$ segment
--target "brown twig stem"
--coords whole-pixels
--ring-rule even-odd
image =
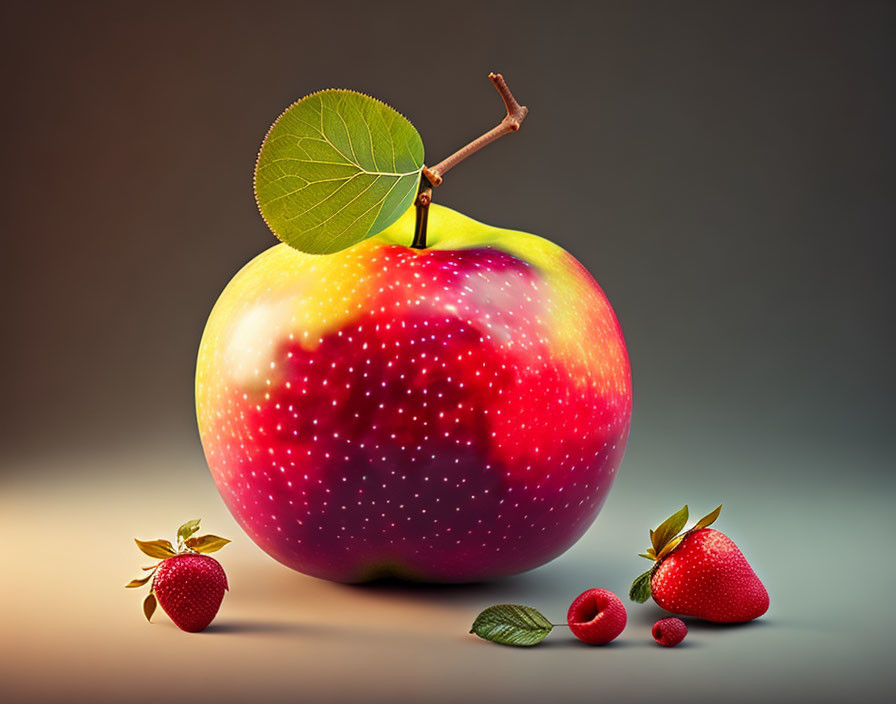
[[[509,133],[518,131],[528,112],[528,108],[519,104],[514,97],[501,74],[490,73],[489,77],[495,86],[504,102],[507,111],[506,115],[498,125],[437,164],[433,167],[424,167],[423,174],[434,188],[442,184],[444,174],[460,162],[490,143]]]
[[[445,173],[462,161],[492,142],[509,133],[518,131],[528,112],[528,108],[519,104],[514,97],[501,74],[490,73],[489,76],[504,102],[507,114],[498,125],[432,167],[423,167],[420,186],[414,204],[417,211],[414,238],[412,247],[422,249],[426,247],[426,230],[429,206],[432,200],[432,189],[441,185]]]

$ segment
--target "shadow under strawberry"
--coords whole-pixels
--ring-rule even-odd
[[[286,623],[271,621],[247,620],[231,620],[209,625],[202,633],[209,634],[248,634],[285,635],[290,636],[299,635],[312,635],[316,637],[328,631],[328,629],[308,624]]]

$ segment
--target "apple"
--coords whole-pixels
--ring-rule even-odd
[[[603,291],[580,263],[558,246],[538,236],[488,226],[434,204],[429,211],[429,241],[425,250],[407,247],[414,229],[414,208],[377,235],[332,255],[311,255],[280,243],[257,256],[232,279],[213,308],[201,341],[196,380],[197,410],[201,440],[211,473],[224,501],[247,534],[272,557],[302,573],[346,583],[388,577],[441,582],[478,581],[530,570],[560,555],[578,540],[595,520],[617,474],[628,437],[632,404],[630,366],[620,325]]]

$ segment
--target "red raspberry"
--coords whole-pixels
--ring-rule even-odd
[[[624,630],[627,620],[627,614],[623,602],[613,593],[604,589],[589,589],[577,597],[570,606],[567,617],[568,624],[574,636],[587,643],[597,645],[606,644],[614,639]]]
[[[687,626],[681,619],[675,618],[668,618],[657,621],[653,626],[651,633],[655,641],[660,645],[666,647],[674,647],[683,641],[687,633]]]

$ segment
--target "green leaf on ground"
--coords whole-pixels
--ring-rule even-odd
[[[537,610],[528,606],[508,604],[490,606],[480,613],[475,620],[470,632],[484,639],[504,645],[523,646],[533,646],[540,642],[551,632],[553,625]]]
[[[422,171],[424,152],[421,136],[407,119],[385,103],[353,91],[332,89],[312,94],[291,105],[273,124],[262,145],[255,171],[255,194],[262,216],[277,237],[299,250],[317,254],[331,253],[344,249],[380,232],[398,219],[413,204]]]

